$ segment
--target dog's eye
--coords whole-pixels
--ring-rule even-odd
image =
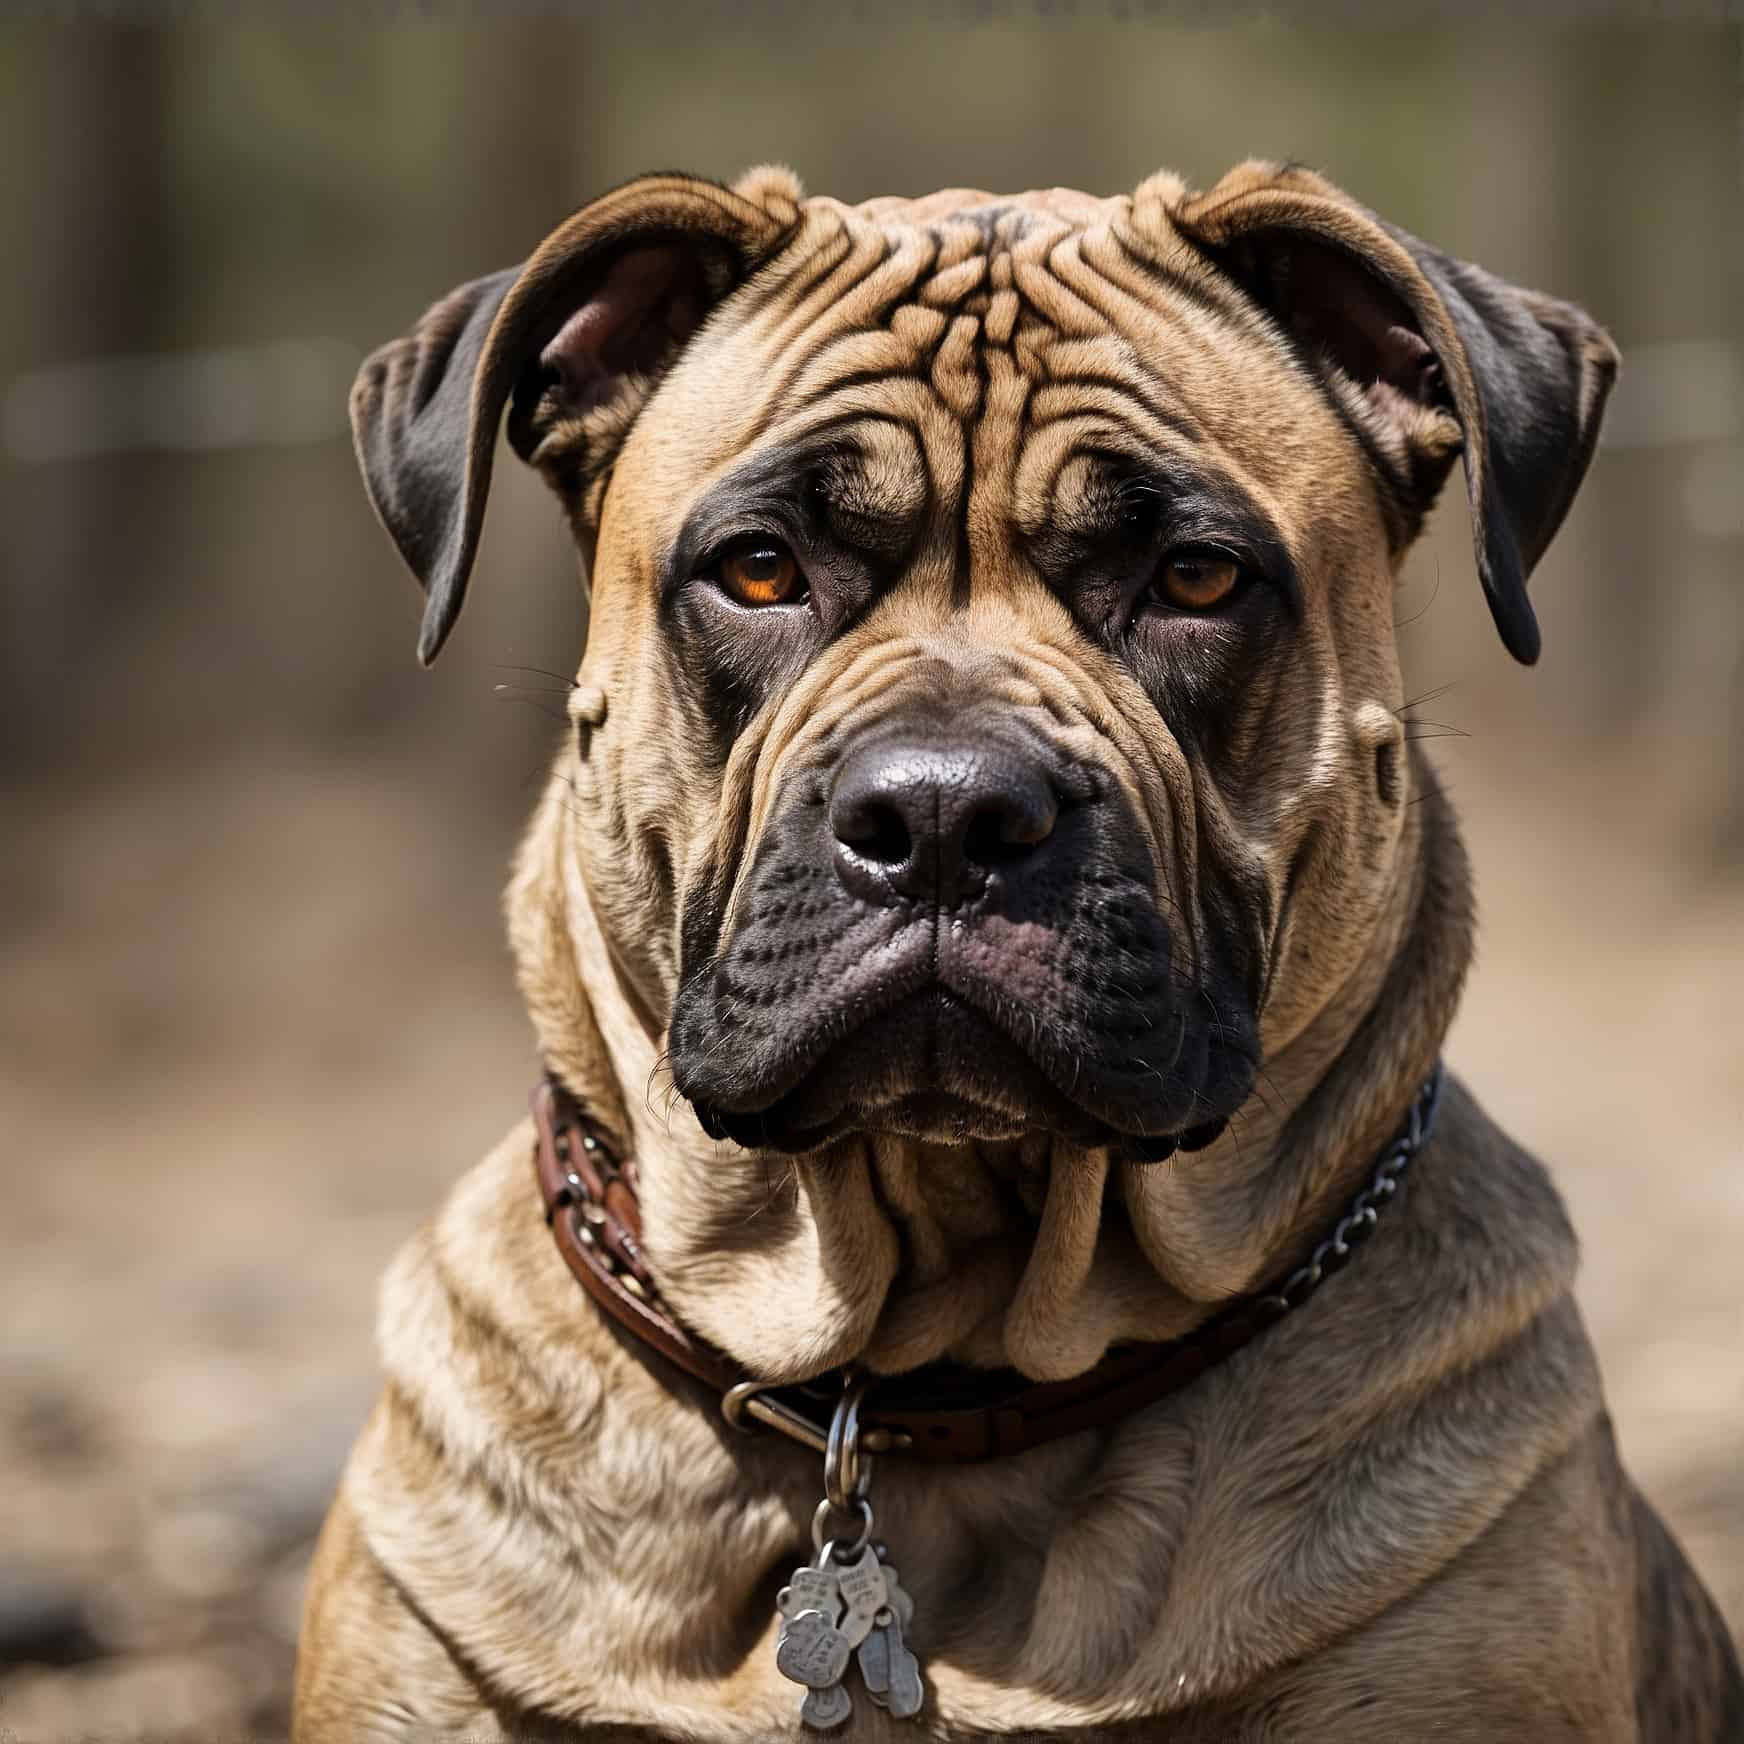
[[[741,605],[760,607],[796,603],[806,598],[807,584],[794,556],[785,546],[769,540],[758,540],[730,550],[721,560],[718,567],[720,586]]]
[[[1233,558],[1216,551],[1182,549],[1165,554],[1152,587],[1160,602],[1177,610],[1192,612],[1207,612],[1227,602],[1240,585],[1243,573],[1240,564]]]

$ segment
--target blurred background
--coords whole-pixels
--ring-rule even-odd
[[[1213,31],[1130,7],[607,7],[589,15],[291,17],[193,8],[172,28],[48,19],[0,24],[0,183],[9,266],[0,281],[0,1315],[0,1734],[13,1744],[81,1737],[279,1738],[309,1543],[373,1390],[372,1292],[389,1253],[521,1109],[537,1067],[502,945],[497,893],[584,637],[585,608],[556,514],[528,475],[502,467],[466,621],[432,673],[413,661],[419,599],[364,502],[343,418],[355,365],[453,284],[517,260],[585,198],[640,170],[680,167],[724,178],[771,158],[846,199],[955,184],[1124,190],[1161,165],[1204,185],[1249,153],[1304,159],[1407,228],[1505,275],[1585,302],[1622,343],[1626,376],[1586,490],[1534,583],[1547,651],[1532,673],[1506,659],[1479,598],[1457,489],[1410,565],[1398,612],[1412,700],[1467,829],[1480,879],[1482,950],[1450,1054],[1501,1120],[1554,1165],[1587,1249],[1581,1297],[1600,1349],[1624,1453],[1730,1614],[1744,1624],[1744,586],[1744,282],[1738,146],[1744,31],[1688,6],[1675,24],[1307,26],[1258,19]]]

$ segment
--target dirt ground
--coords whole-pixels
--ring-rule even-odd
[[[0,1370],[0,1643],[16,1664],[0,1681],[0,1736],[7,1744],[149,1737],[200,1742],[283,1737],[299,1598],[312,1536],[372,1391],[371,1298],[385,1260],[443,1190],[520,1111],[535,1065],[499,941],[494,891],[511,834],[438,855],[424,790],[386,764],[220,771],[199,779],[12,795],[6,814],[25,821],[0,872],[7,968],[0,984],[0,1083],[5,1141]],[[1686,804],[1653,778],[1655,746],[1644,743],[1576,772],[1535,767],[1529,738],[1516,747],[1454,745],[1441,762],[1474,851],[1486,919],[1481,957],[1449,1054],[1499,1118],[1554,1164],[1586,1246],[1582,1301],[1600,1350],[1625,1456],[1681,1537],[1736,1626],[1744,1624],[1744,1157],[1744,1060],[1737,1001],[1744,960],[1744,884],[1659,843],[1700,837]],[[1623,820],[1612,805],[1620,785],[1650,798]]]

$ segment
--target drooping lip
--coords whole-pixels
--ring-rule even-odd
[[[1202,1101],[1194,1114],[1192,1090],[1171,1081],[1189,1029],[1185,1001],[1176,997],[1154,1014],[1158,1054],[1141,1062],[1140,1084],[1112,1094],[1106,1063],[1073,1042],[1049,1016],[1044,996],[1048,970],[1044,962],[1021,990],[976,964],[975,953],[935,939],[932,923],[917,920],[883,942],[894,955],[886,970],[809,1024],[797,1044],[769,1062],[753,1086],[728,1097],[711,1097],[707,1083],[679,1081],[701,1116],[738,1141],[800,1149],[841,1129],[868,1080],[867,1050],[902,1050],[907,1035],[889,1027],[893,1016],[925,1025],[968,1013],[985,1031],[982,1096],[918,1076],[890,1088],[878,1105],[892,1110],[901,1126],[898,1104],[937,1091],[985,1111],[988,1127],[1004,1114],[1014,1132],[1040,1126],[1084,1143],[1164,1134],[1204,1117]]]
[[[907,1130],[913,1115],[932,1103],[971,1136],[1010,1138],[1039,1126],[1086,1141],[1103,1136],[1103,1124],[1071,1098],[1033,1054],[977,1004],[940,984],[897,1001],[829,1051],[761,1117],[771,1129],[798,1139],[865,1122],[889,1130]]]

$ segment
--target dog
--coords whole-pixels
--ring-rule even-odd
[[[1744,1688],[1724,1625],[1674,1541],[1619,1466],[1594,1356],[1571,1295],[1576,1241],[1549,1177],[1435,1067],[1472,950],[1471,881],[1453,817],[1403,728],[1393,600],[1399,567],[1457,458],[1464,460],[1479,577],[1504,646],[1531,663],[1540,637],[1525,585],[1588,468],[1618,354],[1584,311],[1438,254],[1305,168],[1249,161],[1203,193],[1161,173],[1124,198],[960,191],[846,207],[765,168],[729,187],[676,174],[637,179],[582,208],[519,267],[462,286],[363,366],[351,407],[368,494],[427,598],[419,654],[432,660],[457,618],[477,546],[499,429],[557,493],[591,583],[589,636],[554,773],[519,854],[506,905],[522,990],[577,1145],[617,1160],[590,1215],[619,1232],[603,1270],[549,1113],[512,1130],[396,1259],[381,1299],[386,1388],[354,1452],[315,1556],[300,1651],[294,1736],[303,1744],[438,1738],[637,1740],[954,1739],[1710,1741],[1744,1738]],[[1051,1400],[1141,1352],[1172,1351],[1170,1377],[1035,1445],[961,1463],[924,1457],[921,1428],[865,1434],[854,1412],[928,1381],[947,1410],[995,1377]],[[658,1297],[673,1337],[748,1378],[726,1401],[638,1335],[624,1293]],[[826,1397],[826,1457],[764,1428],[809,1386]],[[542,1206],[530,1158],[569,1182]],[[593,1271],[552,1239],[573,1224]]]

